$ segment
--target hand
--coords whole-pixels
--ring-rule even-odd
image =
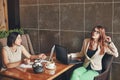
[[[23,60],[25,64],[29,64],[30,63],[30,59],[28,58],[26,58]]]
[[[111,42],[111,37],[110,36],[106,36],[106,42],[109,42],[107,43]]]
[[[82,61],[80,58],[76,60],[81,61]]]
[[[41,54],[39,54],[38,57],[42,59],[46,59],[47,56],[43,53]]]

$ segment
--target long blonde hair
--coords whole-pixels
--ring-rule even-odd
[[[104,54],[106,45],[105,42],[106,36],[105,32],[105,28],[103,26],[99,25],[97,27],[96,25],[93,29],[94,31],[96,27],[99,31],[100,33],[100,35],[98,41],[98,45],[100,45],[101,51],[100,50],[100,55]],[[93,38],[91,37],[90,42],[92,43],[93,42]],[[90,44],[90,46],[93,46],[93,44]],[[91,31],[91,36],[92,36],[92,32]]]

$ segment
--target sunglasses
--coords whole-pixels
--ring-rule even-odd
[[[95,30],[91,31],[94,32],[98,34],[100,34],[100,32]]]

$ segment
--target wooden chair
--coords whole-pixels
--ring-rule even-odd
[[[24,34],[23,36],[22,34],[22,45],[26,48],[29,53],[34,54],[34,52],[31,42],[30,38],[28,34]],[[1,58],[2,54],[1,56],[2,47],[7,45],[7,38],[1,38],[0,41],[0,69],[2,66],[2,59],[1,61],[2,57]]]
[[[102,73],[95,77],[94,80],[110,80],[110,73],[112,62],[114,57],[112,55],[106,54],[105,54],[102,60],[102,66],[103,70],[102,68]]]

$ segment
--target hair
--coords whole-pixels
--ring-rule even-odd
[[[7,40],[7,45],[10,47],[12,47],[15,42],[15,41],[17,37],[20,33],[16,32],[12,32],[8,35]]]
[[[99,25],[97,27],[96,25],[93,29],[94,31],[96,27],[99,31],[100,33],[100,35],[98,40],[98,44],[99,44],[101,49],[100,53],[101,55],[104,54],[106,45],[105,44],[106,35],[105,32],[105,28],[103,26]],[[93,38],[91,37],[90,43],[91,42],[93,42]],[[92,32],[91,31],[91,36],[92,36]],[[93,46],[93,44],[90,45]]]

